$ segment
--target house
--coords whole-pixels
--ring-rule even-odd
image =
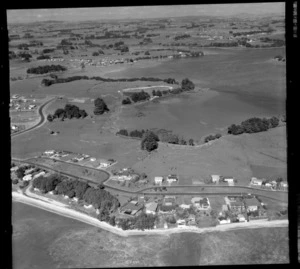
[[[120,213],[126,214],[129,215],[134,215],[138,212],[143,208],[143,205],[138,204],[129,202],[120,209],[119,208]]]
[[[238,214],[237,217],[240,223],[241,222],[245,222],[246,220],[243,214]]]
[[[183,209],[188,209],[192,206],[189,204],[180,204],[179,207]]]
[[[28,175],[27,175],[23,177],[23,181],[30,181],[32,179],[32,175],[30,174]]]
[[[132,178],[132,176],[121,175],[116,178],[120,181],[131,180]]]
[[[46,174],[44,173],[46,172],[42,171],[41,172],[33,176],[33,179],[37,178]]]
[[[17,130],[19,128],[17,127],[19,126],[13,125],[11,127],[12,130]]]
[[[266,182],[265,187],[272,187],[272,184],[271,183],[267,183]]]
[[[163,177],[159,176],[160,177],[155,177],[154,180],[155,184],[160,184],[161,185],[163,181]]]
[[[218,217],[219,224],[227,224],[231,223],[231,220],[229,218],[225,219],[224,217],[220,217],[219,219]]]
[[[195,197],[191,199],[192,204],[198,209],[201,210],[209,210],[210,208],[210,204],[208,198]]]
[[[288,183],[286,181],[282,181],[280,184],[280,185],[285,191],[288,187]]]
[[[224,212],[228,211],[228,205],[226,204],[227,205],[222,205],[222,211]]]
[[[219,183],[220,177],[220,175],[211,175],[212,181],[214,183]]]
[[[34,168],[30,168],[26,170],[25,170],[24,174],[26,175],[31,173],[36,169]]]
[[[240,212],[245,210],[245,206],[243,201],[242,198],[243,197],[237,197],[229,196],[224,198],[226,204],[230,210],[236,210]]]
[[[175,175],[168,175],[166,179],[166,181],[170,184],[174,182],[177,182],[178,181],[178,177]]]
[[[257,177],[252,177],[251,180],[251,184],[257,186],[261,186],[263,181],[263,180],[255,178]]]
[[[179,225],[177,226],[184,226],[186,223],[186,221],[182,219],[180,219],[175,222]]]
[[[167,206],[171,206],[175,203],[176,197],[174,196],[165,196],[164,199],[164,205]]]
[[[13,172],[19,169],[19,167],[17,166],[15,166],[9,169],[11,170],[9,171]]]
[[[55,153],[55,150],[48,150],[43,153],[46,155],[51,155]]]
[[[246,199],[245,200],[245,204],[247,208],[248,213],[250,210],[251,212],[254,211],[258,210],[260,203],[257,199],[253,197],[254,198]]]
[[[230,177],[225,177],[224,176],[223,181],[228,183],[228,185],[233,186],[234,184],[234,178]]]
[[[91,159],[90,157],[90,161],[94,162],[95,160],[96,162],[96,158],[92,157]]]
[[[158,204],[155,202],[152,202],[145,204],[146,212],[146,214],[155,214],[157,209]]]

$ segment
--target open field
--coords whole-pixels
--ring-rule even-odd
[[[200,147],[181,147],[165,144],[160,144],[157,152],[152,152],[148,157],[137,163],[132,167],[139,172],[144,172],[151,177],[162,175],[175,174],[179,174],[179,183],[181,180],[186,183],[193,184],[192,178],[203,180],[211,175],[216,174],[235,177],[240,185],[248,185],[252,176],[256,176],[255,171],[252,170],[250,165],[258,164],[266,166],[282,168],[280,175],[282,177],[282,169],[286,169],[286,162],[278,159],[285,160],[286,150],[286,142],[283,138],[285,135],[285,126],[272,129],[268,131],[257,134],[245,134],[238,136],[227,136],[214,141],[211,145],[207,145]]]
[[[34,161],[35,163],[44,165],[62,172],[69,173],[75,176],[81,177],[98,183],[102,183],[103,181],[107,180],[108,176],[108,174],[100,170],[98,171],[95,170],[90,168],[72,164],[70,163],[66,163],[53,160],[53,159],[38,158],[36,159],[32,159],[29,161]]]

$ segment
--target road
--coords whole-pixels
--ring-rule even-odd
[[[126,190],[104,184],[107,190],[115,191],[122,194],[128,194],[132,195],[145,194],[153,196],[164,195],[199,195],[199,194],[207,196],[220,195],[224,196],[229,195],[238,195],[250,193],[273,200],[288,203],[288,194],[287,192],[280,195],[273,191],[264,190],[260,190],[244,186],[235,186],[236,188],[232,186],[222,186],[206,185],[196,186],[192,185],[174,186],[166,187],[169,188],[180,188],[184,187],[197,188],[201,188],[205,187],[203,191],[195,191],[173,192],[172,191],[152,192],[148,191],[155,188],[158,186],[148,187],[140,190],[134,191]],[[31,164],[46,170],[56,172],[66,176],[71,177],[77,179],[81,181],[88,182],[92,186],[96,186],[100,183],[93,180],[72,175],[72,174],[60,171],[41,164],[37,164],[29,160],[23,160],[12,158],[13,161],[22,163]],[[106,181],[110,179],[111,174],[106,171],[102,169],[95,169],[98,171],[102,171],[110,175]],[[77,165],[81,167],[83,166]]]
[[[45,123],[47,119],[46,120],[46,115],[44,115],[44,113],[43,108],[57,98],[55,97],[54,97],[47,101],[39,107],[38,112],[40,117],[40,121],[35,125],[29,128],[17,133],[11,135],[12,139],[13,138],[17,136],[33,130],[39,127]]]

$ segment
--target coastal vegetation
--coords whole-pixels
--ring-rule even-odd
[[[273,117],[269,119],[264,118],[262,119],[255,117],[244,121],[239,125],[232,124],[232,125],[228,127],[228,134],[238,135],[244,133],[254,133],[266,131],[271,128],[276,128],[279,124],[279,120],[277,117]]]
[[[44,65],[46,66],[41,66],[29,68],[27,71],[28,74],[43,74],[51,72],[66,71],[67,69],[66,67],[59,65]]]
[[[80,108],[75,105],[67,104],[66,103],[65,108],[59,108],[55,111],[53,115],[52,114],[48,114],[47,119],[48,121],[52,122],[54,119],[59,118],[63,121],[66,118],[71,119],[75,117],[76,118],[84,118],[88,115],[85,110],[78,109]]]
[[[144,150],[148,150],[146,151],[150,152],[158,148],[158,143],[157,143],[159,140],[158,136],[154,133],[150,131],[147,131],[143,134],[141,144],[141,149]]]

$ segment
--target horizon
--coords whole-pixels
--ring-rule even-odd
[[[7,10],[7,24],[22,23],[37,23],[51,21],[75,22],[113,20],[120,20],[151,19],[200,16],[212,16],[226,17],[230,16],[235,17],[242,14],[247,15],[259,16],[273,14],[284,15],[285,11],[285,2],[277,2],[273,3],[259,3],[237,4],[211,4],[185,5],[141,6],[100,7],[90,8],[72,8],[50,9],[45,9]]]

